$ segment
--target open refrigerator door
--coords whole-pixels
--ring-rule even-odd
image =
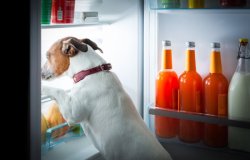
[[[196,109],[202,107],[202,110],[192,111],[184,110],[180,104],[184,101],[180,94],[180,89],[177,97],[178,109],[169,109],[172,107],[156,106],[157,101],[156,97],[159,92],[156,88],[157,80],[159,81],[159,75],[162,70],[162,60],[163,56],[162,45],[163,41],[171,41],[173,71],[177,72],[180,82],[183,82],[182,78],[185,66],[188,61],[186,57],[187,55],[185,43],[190,42],[195,42],[196,69],[203,81],[209,72],[210,60],[210,43],[215,42],[220,42],[221,57],[223,72],[229,83],[236,69],[240,38],[249,38],[249,16],[250,6],[249,1],[238,3],[229,2],[213,0],[209,1],[199,0],[195,1],[189,0],[178,1],[172,0],[146,0],[144,8],[144,119],[148,126],[170,153],[174,159],[185,159],[189,157],[193,159],[249,159],[250,155],[248,146],[240,149],[229,147],[227,143],[231,143],[229,139],[223,147],[216,147],[205,144],[203,137],[206,132],[201,128],[200,136],[199,140],[184,140],[180,135],[181,126],[174,136],[159,135],[158,131],[160,126],[156,121],[156,117],[164,117],[168,119],[174,118],[181,122],[188,120],[194,124],[197,122],[203,125],[217,125],[229,127],[236,127],[244,129],[249,133],[249,121],[250,117],[242,119],[234,119],[227,117],[228,111],[217,110],[216,114],[224,112],[226,115],[220,116],[206,113],[203,104],[203,90],[201,90],[199,96],[195,95],[201,100],[196,100]],[[190,126],[184,129],[187,135],[195,130],[195,126]],[[193,95],[193,91],[189,90],[184,97],[188,97]],[[227,104],[227,99],[219,102],[219,104]],[[247,143],[250,142],[250,138],[246,138]],[[248,84],[244,86],[248,89]],[[208,104],[212,105],[212,100]],[[167,123],[163,126],[167,127]],[[168,82],[166,83],[170,83],[170,78]],[[247,108],[250,104],[248,103]]]

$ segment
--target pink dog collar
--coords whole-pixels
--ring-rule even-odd
[[[83,79],[87,76],[91,74],[92,74],[102,71],[107,71],[111,69],[112,69],[112,67],[110,63],[106,63],[108,64],[103,64],[93,68],[91,68],[87,70],[83,70],[73,75],[73,79],[75,83],[76,83]]]

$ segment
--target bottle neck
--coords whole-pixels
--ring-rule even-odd
[[[222,73],[222,66],[221,62],[220,49],[218,48],[213,48],[210,55],[210,73]]]
[[[250,73],[250,59],[243,58],[239,58],[237,68],[236,67],[236,72],[239,72]]]
[[[240,42],[239,50],[238,55],[238,63],[237,67],[236,72],[241,72],[250,73],[250,51],[248,49],[248,42]]]
[[[186,51],[186,56],[185,67],[185,71],[196,71],[196,67],[195,56],[195,49],[193,48],[188,48]]]
[[[238,54],[238,57],[236,58],[244,58],[249,59],[250,57],[250,51],[248,49],[248,43],[240,43]]]
[[[172,69],[172,51],[170,46],[163,46],[162,53],[162,64],[161,68],[162,70],[167,69]]]

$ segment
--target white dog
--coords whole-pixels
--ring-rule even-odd
[[[81,123],[87,136],[91,139],[94,145],[107,160],[171,160],[171,156],[169,154],[162,146],[148,129],[143,120],[137,112],[133,103],[128,95],[124,90],[116,75],[110,71],[111,65],[106,63],[104,59],[93,50],[98,50],[102,51],[95,43],[88,39],[84,39],[80,40],[73,37],[66,37],[55,42],[47,52],[47,61],[42,69],[42,79],[51,79],[59,76],[65,72],[69,76],[73,78],[76,83],[68,94],[64,90],[53,88],[43,86],[42,91],[45,95],[53,96],[59,104],[61,113],[68,123],[68,124]]]

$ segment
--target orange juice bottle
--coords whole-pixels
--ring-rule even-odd
[[[172,57],[171,42],[166,40],[165,40],[161,42],[163,46],[162,51],[162,61],[161,70],[160,70],[156,79],[156,107],[177,110],[178,108],[178,87],[179,89],[178,77],[176,73],[172,70]],[[178,120],[176,119],[166,117],[156,116],[155,117],[155,131],[157,136],[167,138],[173,137],[177,135],[178,131]]]
[[[204,110],[206,114],[209,114],[217,116],[227,116],[228,107],[227,103],[228,89],[228,82],[224,75],[222,73],[222,69],[220,51],[220,43],[211,43],[212,51],[211,49],[210,60],[210,71],[209,75],[205,77],[203,82],[204,102]],[[227,126],[221,126],[213,124],[205,124],[204,127],[204,143],[207,145],[214,147],[223,147],[227,145],[227,139],[228,135],[227,130]]]
[[[180,75],[179,80],[180,89],[179,90],[180,110],[182,111],[195,112],[202,112],[201,99],[202,83],[202,79],[200,75],[196,72],[195,51],[195,42],[187,42],[186,44],[187,48],[186,52],[185,71]],[[184,141],[185,142],[198,142],[201,138],[203,129],[202,127],[202,123],[188,120],[180,120],[179,135],[180,140]]]

